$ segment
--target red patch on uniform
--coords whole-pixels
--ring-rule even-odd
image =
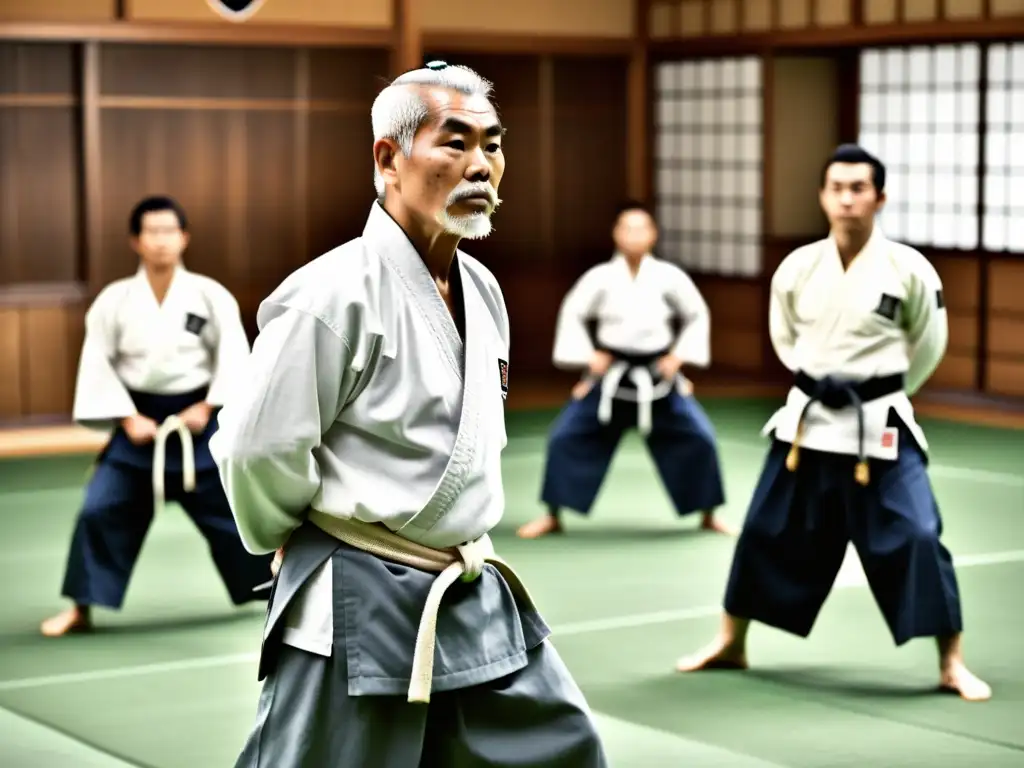
[[[882,434],[881,444],[883,448],[889,448],[893,447],[894,441],[894,433],[887,431]]]
[[[507,397],[508,387],[508,365],[507,361],[499,359],[499,374],[500,386],[503,398]]]

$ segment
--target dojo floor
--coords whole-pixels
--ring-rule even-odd
[[[591,519],[569,518],[570,536],[533,542],[517,541],[513,529],[536,513],[544,434],[552,413],[513,414],[505,466],[509,513],[494,537],[501,552],[519,568],[555,630],[554,639],[598,715],[614,767],[645,768],[660,766],[829,768],[835,766],[998,768],[1024,765],[1024,433],[925,422],[933,445],[933,478],[944,512],[947,543],[957,558],[965,605],[968,660],[995,688],[993,702],[973,705],[932,693],[936,675],[934,646],[923,640],[895,650],[855,564],[849,561],[809,641],[800,641],[757,626],[751,636],[752,673],[673,674],[674,658],[703,644],[714,632],[732,545],[729,539],[694,532],[694,521],[676,521],[641,444],[633,437],[623,445]],[[97,613],[100,633],[54,641],[38,636],[38,621],[63,606],[58,594],[65,550],[89,458],[0,461],[0,764],[7,768],[150,766],[154,768],[218,768],[230,766],[253,718],[258,693],[253,662],[262,620],[261,610],[230,608],[199,536],[176,506],[154,524],[122,614]],[[752,401],[711,401],[705,404],[719,431],[729,498],[725,518],[740,523],[764,450],[757,433],[770,405]]]

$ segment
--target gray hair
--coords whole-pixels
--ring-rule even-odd
[[[448,65],[443,62],[431,62],[426,67],[408,72],[400,76],[379,93],[372,106],[371,119],[374,141],[389,139],[397,143],[403,154],[410,155],[416,133],[429,117],[429,109],[418,87],[432,87],[454,90],[469,96],[481,96],[489,98],[492,91],[492,84],[470,68],[457,65]],[[374,171],[374,183],[378,199],[384,200],[385,184],[375,162]]]

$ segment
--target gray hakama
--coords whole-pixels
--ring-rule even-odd
[[[534,607],[519,602],[499,572],[489,564],[474,582],[456,581],[445,593],[437,619],[432,695],[429,705],[407,702],[417,632],[426,596],[437,575],[381,559],[340,542],[308,523],[294,533],[271,596],[259,674],[264,683],[255,724],[235,768],[393,768],[495,766],[534,768],[604,768],[608,763],[585,698],[549,640],[550,630]],[[330,557],[334,587],[334,640],[331,658],[284,645],[281,640],[285,610],[303,584]]]

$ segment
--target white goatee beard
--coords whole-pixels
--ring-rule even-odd
[[[445,231],[464,239],[476,240],[485,238],[490,235],[493,229],[490,213],[483,212],[466,215],[454,216],[445,211],[440,212],[439,223],[444,227]]]
[[[445,231],[462,239],[476,240],[485,238],[493,232],[491,217],[501,202],[489,184],[462,182],[451,193],[443,209],[438,213],[437,221],[444,227]],[[492,204],[489,210],[465,215],[453,215],[448,212],[449,208],[472,193],[481,193],[486,194],[491,198]]]

